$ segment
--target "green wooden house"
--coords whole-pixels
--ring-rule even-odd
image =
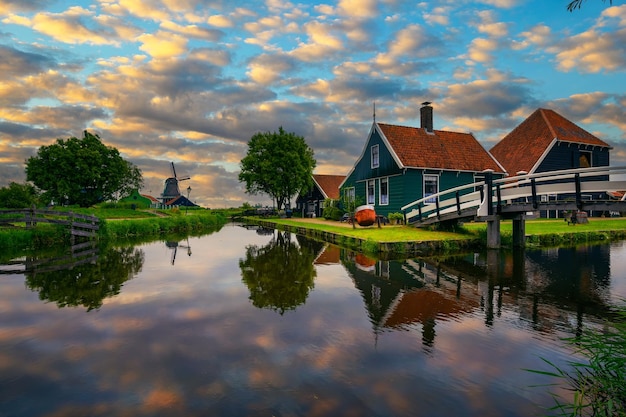
[[[344,181],[340,186],[342,197],[346,200],[354,199],[358,204],[369,204],[374,206],[377,214],[386,216],[390,213],[402,212],[401,207],[432,194],[448,189],[482,180],[485,170],[493,170],[495,179],[505,176],[505,171],[493,156],[486,151],[471,133],[461,133],[433,129],[433,109],[429,103],[424,103],[420,110],[421,128],[393,125],[374,122],[372,126],[361,154]],[[434,199],[426,204],[436,204]]]
[[[146,195],[140,194],[138,190],[132,190],[131,194],[119,200],[120,203],[129,203],[134,204],[136,208],[147,209],[145,208],[157,207],[158,201],[153,197]]]

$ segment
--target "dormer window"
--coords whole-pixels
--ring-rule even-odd
[[[378,168],[379,166],[379,145],[373,145],[371,148],[371,168]]]

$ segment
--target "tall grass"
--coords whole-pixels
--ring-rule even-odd
[[[605,417],[626,416],[626,307],[622,307],[618,312],[616,318],[606,325],[605,330],[588,330],[581,336],[565,340],[574,348],[575,353],[587,359],[586,361],[572,361],[568,363],[570,370],[565,370],[547,360],[543,359],[553,370],[549,371],[530,370],[533,372],[556,378],[561,381],[560,385],[572,392],[572,401],[565,401],[556,394],[552,394],[557,404],[549,410],[559,416],[600,416]]]
[[[227,218],[221,214],[205,211],[185,212],[176,212],[167,217],[158,217],[154,215],[150,217],[117,219],[114,218],[121,214],[120,209],[100,209],[101,211],[114,210],[116,213],[108,212],[104,215],[100,212],[83,214],[100,214],[100,228],[98,232],[99,239],[110,240],[133,238],[137,237],[144,238],[157,238],[165,234],[176,233],[189,233],[218,228],[227,223]],[[35,229],[15,228],[0,228],[0,247],[5,251],[9,248],[18,250],[28,248],[37,249],[56,244],[68,244],[70,237],[69,230],[63,226],[47,224],[38,224]]]
[[[188,215],[181,213],[168,217],[158,217],[139,219],[111,220],[105,220],[101,222],[100,236],[106,239],[114,239],[138,236],[157,236],[162,234],[171,233],[190,232],[215,227],[219,227],[226,223],[226,218],[221,215],[211,213]]]

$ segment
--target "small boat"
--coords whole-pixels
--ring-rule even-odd
[[[357,223],[361,226],[369,226],[373,225],[376,220],[376,215],[375,211],[374,206],[370,205],[363,205],[356,208],[355,213],[355,219]]]

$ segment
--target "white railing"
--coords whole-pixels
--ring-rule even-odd
[[[487,192],[489,185],[489,180],[469,184],[452,188],[428,196],[415,201],[402,207],[406,221],[411,222],[417,215],[423,220],[434,217],[475,208],[475,213],[464,213],[468,215],[487,216],[492,210],[494,201],[498,201],[502,204],[509,204],[518,199],[537,198],[543,195],[594,193],[626,190],[626,181],[597,180],[593,178],[622,174],[626,174],[626,167],[595,167],[545,172],[534,174],[526,174],[498,179],[491,181],[491,189]],[[433,200],[437,203],[425,203]],[[473,191],[480,188],[480,191]]]

